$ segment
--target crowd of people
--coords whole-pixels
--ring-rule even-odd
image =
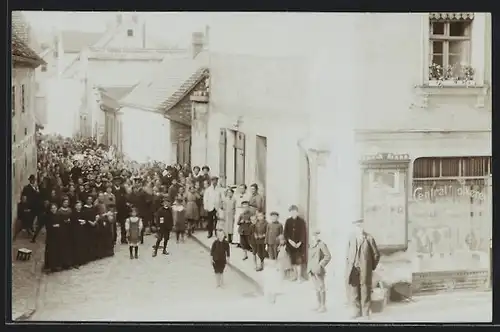
[[[266,218],[265,200],[256,184],[233,187],[220,188],[217,176],[211,176],[209,166],[191,168],[188,164],[169,166],[157,162],[140,164],[115,157],[110,149],[90,139],[63,139],[59,137],[45,137],[38,145],[38,174],[29,176],[29,184],[23,188],[18,206],[18,218],[20,226],[14,237],[23,229],[30,234],[34,243],[41,229],[45,227],[47,232],[45,251],[45,271],[52,272],[79,267],[89,262],[114,255],[114,248],[118,241],[129,246],[130,259],[139,259],[139,244],[143,244],[146,232],[157,233],[152,255],[156,257],[163,240],[162,253],[166,256],[171,233],[175,233],[177,242],[182,242],[196,231],[206,229],[208,238],[215,236],[210,253],[218,287],[223,285],[223,273],[233,245],[243,251],[243,260],[247,260],[251,254],[256,271],[264,271],[264,261],[268,257],[270,275],[276,280],[284,280],[288,271],[293,271],[294,278],[299,281],[306,275],[313,280],[316,291],[319,311],[325,311],[325,268],[331,257],[326,244],[319,239],[319,231],[311,232],[312,239],[308,242],[306,222],[299,216],[299,208],[293,204],[289,209],[290,215],[283,224],[277,211],[271,211]],[[369,252],[377,251],[371,238]],[[276,292],[270,291],[270,298],[274,301]],[[358,264],[359,258],[355,256],[353,265]],[[308,267],[304,275],[303,267]]]

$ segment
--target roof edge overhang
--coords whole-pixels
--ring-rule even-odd
[[[44,65],[47,64],[43,59],[39,58],[40,59],[35,59],[21,56],[17,55],[12,55],[12,61],[14,65],[18,64],[22,64],[26,66],[34,69],[40,66],[40,65]]]
[[[199,76],[193,83],[182,95],[178,97],[176,101],[164,109],[163,111],[166,114],[181,102],[184,98],[190,94],[193,90],[204,78],[208,77],[210,73],[208,68],[203,66],[198,69],[202,71]],[[171,95],[173,96],[176,93],[174,92],[175,93]],[[189,78],[184,81],[186,82]],[[168,100],[170,97],[166,99]],[[162,105],[159,106],[162,107]]]

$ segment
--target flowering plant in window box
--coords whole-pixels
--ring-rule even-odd
[[[474,84],[474,77],[475,71],[471,66],[467,65],[463,65],[459,64],[451,65],[444,67],[438,64],[432,63],[429,67],[429,80],[431,84],[433,83],[438,86],[450,85],[445,83],[463,84],[467,87]]]

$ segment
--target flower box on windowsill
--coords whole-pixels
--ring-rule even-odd
[[[454,87],[461,88],[466,87],[464,88],[472,87],[476,87],[476,83],[473,81],[469,81],[465,82],[461,81],[445,80],[441,81],[437,80],[430,80],[427,84],[428,87]]]

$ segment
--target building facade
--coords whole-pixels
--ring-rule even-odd
[[[262,159],[266,160],[266,206],[285,215],[289,204],[300,204],[311,227],[320,227],[339,234],[346,225],[336,225],[331,219],[350,220],[363,216],[367,228],[387,251],[405,251],[410,261],[418,256],[421,262],[413,266],[418,271],[483,269],[489,262],[487,255],[491,229],[491,24],[488,13],[422,13],[418,14],[339,14],[334,21],[322,14],[308,20],[301,15],[302,24],[282,25],[292,29],[299,26],[301,31],[262,30],[251,24],[238,26],[242,33],[227,35],[212,27],[211,52],[225,54],[226,59],[219,64],[215,54],[210,59],[211,88],[207,123],[207,164],[229,182],[259,183]],[[279,127],[265,129],[270,117],[278,117]],[[389,204],[375,200],[382,194],[393,203]],[[398,33],[384,36],[394,26],[399,26]],[[287,61],[296,62],[287,70],[281,69]],[[263,51],[273,54],[265,65]],[[310,40],[311,33],[316,34],[320,44]],[[290,23],[296,19],[291,15],[282,19]],[[260,151],[267,145],[267,159]],[[363,168],[357,164],[365,159]],[[332,235],[332,244],[338,236]],[[350,210],[342,212],[348,204]],[[227,154],[225,163],[220,160]]]
[[[15,21],[13,23],[12,44],[12,66],[11,89],[12,142],[11,159],[12,166],[11,170],[12,174],[12,222],[15,222],[17,213],[17,204],[20,198],[20,194],[23,186],[27,183],[29,175],[37,175],[36,127],[35,104],[36,83],[35,78],[35,69],[39,66],[45,63],[23,40],[16,32],[23,28],[16,26]]]

